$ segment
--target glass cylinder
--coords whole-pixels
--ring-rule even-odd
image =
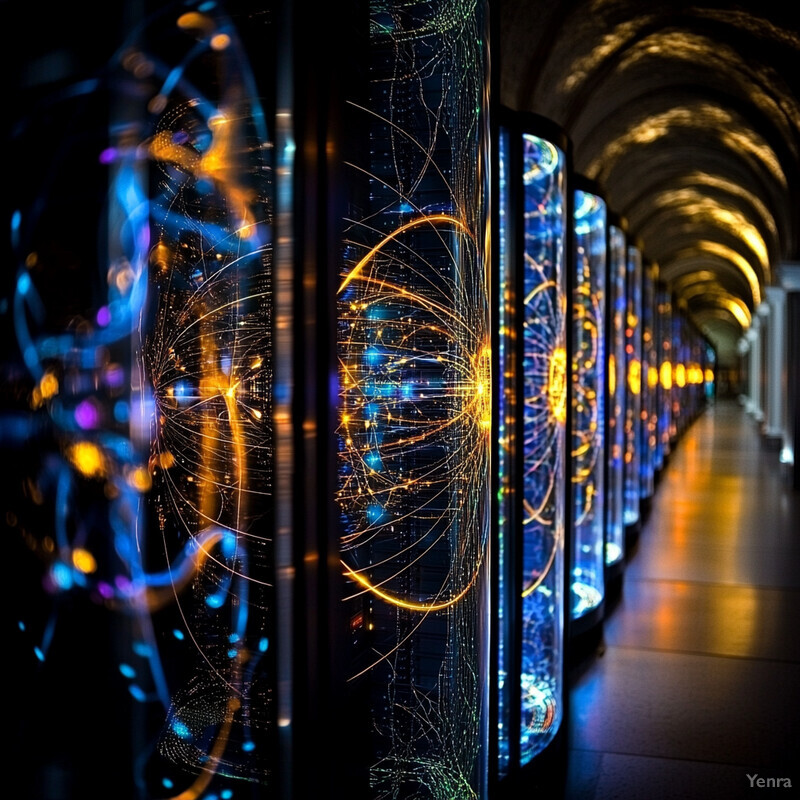
[[[487,239],[488,58],[487,8],[481,3],[456,8],[447,2],[390,2],[372,3],[365,49],[366,88],[350,105],[348,133],[353,156],[345,166],[349,213],[344,222],[343,260],[337,292],[337,338],[339,402],[337,499],[340,521],[340,557],[346,585],[343,601],[350,624],[348,692],[359,732],[353,758],[364,763],[364,786],[356,787],[370,796],[474,798],[482,794],[487,681],[484,673],[488,648],[486,563],[489,531],[489,477],[492,400]]]
[[[572,393],[571,397],[572,417],[571,475],[572,489],[571,613],[574,620],[581,619],[602,604],[604,596],[605,488],[606,347],[605,324],[607,249],[606,203],[597,194],[579,190],[575,192],[574,220],[575,230],[575,258],[572,297],[573,320],[571,367]]]
[[[625,232],[614,224],[609,227],[609,288],[610,298],[608,379],[609,389],[608,415],[609,419],[608,440],[608,519],[606,535],[606,562],[609,566],[621,563],[625,553],[624,494],[625,417],[626,401],[626,337],[626,279],[627,265]]]

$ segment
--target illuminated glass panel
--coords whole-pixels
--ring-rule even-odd
[[[606,536],[606,563],[610,565],[618,563],[624,558],[625,526],[623,512],[626,389],[626,289],[627,253],[625,233],[619,228],[611,224],[609,231],[609,283],[611,320],[609,320],[610,332],[608,380],[609,384],[608,477],[608,520]]]
[[[48,687],[51,721],[37,727],[34,746],[59,763],[59,782],[82,796],[225,796],[254,783],[269,787],[277,761],[269,743],[276,729],[273,647],[274,614],[272,529],[273,201],[270,114],[261,104],[247,40],[218,2],[184,17],[177,7],[125,26],[126,42],[112,42],[118,57],[84,83],[53,82],[64,91],[42,103],[48,120],[26,119],[20,130],[47,129],[58,120],[58,155],[32,208],[24,207],[20,254],[38,254],[35,272],[21,260],[17,330],[28,370],[41,390],[35,410],[53,434],[29,483],[41,487],[35,530],[53,545],[47,586],[53,609],[36,652],[62,684],[62,696],[81,698],[76,717],[63,716],[53,687]],[[78,629],[83,646],[66,641],[51,654],[52,632]],[[252,30],[262,49],[272,36],[266,14]],[[48,742],[44,731],[61,728],[62,741]],[[71,759],[73,739],[79,739],[84,759]],[[52,508],[52,540],[42,510]],[[58,618],[65,608],[73,618],[66,629]],[[38,624],[28,620],[29,636],[39,638]],[[99,675],[97,683],[80,686],[86,674]],[[46,161],[44,148],[31,163]]]
[[[539,136],[502,130],[499,148],[499,232],[500,239],[498,421],[498,612],[498,770],[501,777],[531,761],[554,737],[562,720],[564,600],[564,470],[566,401],[567,397],[565,251],[566,210],[565,197],[565,156],[562,150]]]
[[[497,430],[498,439],[497,460],[498,487],[497,518],[497,666],[498,774],[503,777],[508,773],[510,758],[510,736],[515,734],[511,724],[513,695],[509,674],[514,675],[513,624],[517,589],[513,567],[517,488],[514,478],[514,467],[519,458],[517,428],[518,408],[516,392],[516,298],[518,294],[514,265],[510,259],[514,250],[508,242],[514,227],[509,219],[511,211],[509,170],[510,138],[507,129],[500,129],[498,145],[498,228],[500,271],[498,309],[498,350],[497,401],[498,407]]]
[[[671,318],[672,310],[669,292],[663,287],[659,287],[656,295],[657,305],[656,320],[657,332],[656,336],[659,356],[658,413],[659,417],[658,428],[658,442],[662,464],[671,451],[672,423],[671,391],[672,387],[671,334]]]
[[[565,159],[563,152],[545,139],[527,134],[523,136],[522,168],[524,201],[523,326],[523,394],[522,583],[521,725],[520,758],[524,765],[551,740],[561,722],[561,665],[563,657],[564,496],[562,475],[566,444],[565,431],[568,369],[566,353],[565,234],[566,230]]]
[[[457,6],[444,2],[387,2],[371,6],[367,59],[369,84],[366,106],[353,103],[351,135],[366,137],[347,176],[349,191],[343,266],[337,291],[339,379],[338,500],[342,533],[340,549],[351,638],[349,688],[356,727],[363,732],[353,758],[364,760],[369,796],[473,798],[480,792],[483,719],[488,681],[484,673],[487,653],[485,562],[489,524],[489,439],[491,427],[491,360],[489,331],[486,210],[487,36],[484,5]]]
[[[637,247],[629,245],[627,252],[626,303],[626,403],[625,426],[626,447],[625,451],[624,518],[626,526],[634,525],[640,521],[640,457],[642,394],[642,268],[641,253]]]
[[[598,195],[582,191],[575,191],[575,267],[573,292],[572,384],[572,425],[571,468],[573,507],[571,582],[571,614],[576,620],[600,605],[604,597],[605,451],[606,376],[605,325],[607,239],[606,204]]]
[[[642,397],[640,436],[640,492],[642,500],[653,496],[656,462],[657,420],[658,357],[654,332],[655,328],[655,278],[653,265],[645,265],[642,271],[642,368],[642,377],[641,381]]]
[[[672,317],[672,349],[674,355],[672,365],[672,386],[671,397],[674,434],[676,438],[682,434],[685,424],[686,409],[681,404],[685,400],[684,391],[686,378],[685,363],[687,354],[685,344],[683,313],[678,308]]]

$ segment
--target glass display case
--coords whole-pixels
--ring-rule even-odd
[[[565,596],[566,436],[568,413],[568,369],[566,343],[567,253],[570,213],[566,138],[548,121],[509,113],[499,133],[499,281],[498,448],[497,599],[497,770],[500,778],[513,774],[547,748],[559,731],[563,714]]]
[[[344,224],[343,259],[336,295],[339,404],[337,501],[341,526],[340,557],[345,580],[343,601],[349,625],[347,695],[358,733],[349,757],[363,765],[355,786],[372,797],[477,797],[486,775],[485,721],[487,712],[488,592],[486,561],[490,526],[489,479],[492,394],[487,221],[488,197],[487,16],[483,3],[455,8],[445,2],[390,2],[372,5],[364,54],[367,80],[363,97],[352,97],[346,127],[349,137],[363,137],[346,164],[348,211]]]
[[[626,286],[627,264],[627,243],[622,221],[614,219],[609,226],[608,333],[608,401],[607,488],[606,563],[610,576],[616,574],[624,564],[625,550],[624,486],[626,443],[625,431],[626,419],[626,329],[627,309]]]
[[[578,188],[574,193],[574,257],[572,291],[571,392],[571,473],[572,491],[571,560],[570,569],[572,633],[578,634],[601,615],[604,597],[605,549],[605,509],[607,380],[606,343],[606,290],[608,259],[608,229],[606,204],[596,188],[576,177]]]
[[[671,393],[672,389],[672,351],[671,324],[672,306],[670,293],[664,284],[658,283],[656,291],[656,339],[658,350],[658,358],[659,378],[657,395],[658,419],[657,452],[656,465],[660,470],[665,465],[670,455],[673,430]]]
[[[230,3],[211,4],[190,15],[184,5],[165,3],[150,17],[139,3],[103,13],[103,36],[117,57],[84,76],[78,72],[96,57],[94,37],[64,75],[57,60],[16,130],[25,134],[11,149],[29,167],[17,195],[24,225],[14,240],[19,260],[16,330],[28,375],[17,372],[20,389],[30,383],[38,400],[28,410],[40,433],[25,442],[13,479],[38,487],[35,507],[9,500],[24,527],[34,512],[29,554],[17,560],[21,596],[28,598],[18,620],[42,669],[24,676],[29,720],[14,730],[29,763],[17,763],[34,797],[64,792],[83,797],[229,796],[242,785],[273,789],[278,768],[275,642],[274,513],[275,265],[274,109],[263,101],[275,76],[257,58],[273,41],[274,27],[267,13],[245,32],[235,26]],[[64,58],[85,37],[77,23],[63,33]],[[44,147],[35,132],[58,128],[58,148]]]
[[[624,478],[624,517],[626,529],[626,538],[635,537],[638,533],[641,522],[640,509],[642,401],[642,256],[640,247],[629,242],[627,252],[626,297],[626,386]]]
[[[658,415],[657,411],[658,367],[658,354],[655,335],[655,287],[658,269],[656,264],[645,262],[642,267],[642,307],[641,322],[642,336],[641,340],[642,356],[641,402],[640,451],[640,512],[643,519],[647,515],[655,488]]]

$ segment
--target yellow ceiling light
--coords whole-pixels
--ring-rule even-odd
[[[757,227],[740,211],[733,210],[694,189],[681,189],[663,192],[654,198],[654,205],[658,208],[670,209],[683,216],[688,216],[695,222],[712,224],[721,228],[731,235],[740,239],[754,253],[765,274],[769,269],[769,259],[766,244]]]
[[[699,270],[683,274],[670,283],[675,291],[682,293],[683,289],[696,283],[714,281],[718,280],[718,274],[709,270]]]
[[[765,228],[773,235],[777,235],[777,228],[774,218],[764,203],[757,197],[738,184],[725,178],[705,172],[697,171],[686,176],[682,181],[686,184],[693,187],[702,186],[715,189],[743,200],[753,207],[760,218]]]
[[[741,54],[731,47],[702,35],[680,30],[666,30],[652,33],[628,48],[615,69],[621,73],[649,59],[660,58],[701,64],[720,75],[725,75],[728,81],[735,80],[741,90],[762,112],[779,126],[785,127],[785,133],[790,134],[790,129],[785,126],[786,108],[778,105],[774,96],[761,87],[772,83],[762,69],[742,58]]]
[[[780,184],[782,188],[787,188],[788,183],[778,158],[772,149],[754,131],[744,128],[737,129],[732,128],[722,132],[722,140],[731,150],[744,152],[752,156],[756,166],[766,166],[772,175]]]
[[[589,53],[574,60],[567,71],[566,76],[558,86],[558,90],[562,93],[569,93],[575,89],[594,71],[607,59],[628,45],[642,28],[652,20],[651,16],[643,15],[634,20],[626,21],[618,25],[610,32],[602,36],[597,44]]]
[[[652,34],[642,39],[628,50],[617,66],[617,72],[623,72],[643,60],[652,57],[668,57],[676,60],[707,61],[712,58],[732,65],[741,60],[734,51],[729,48],[721,46],[719,41],[714,42],[703,36],[682,31],[671,30]]]
[[[713,280],[690,285],[682,289],[679,293],[682,298],[689,300],[697,296],[711,292],[718,292],[725,291],[721,284],[717,280]]]
[[[737,320],[744,330],[750,327],[751,321],[751,314],[746,304],[741,299],[729,296],[720,296],[719,301],[723,308],[727,309]]]
[[[741,299],[732,295],[721,288],[708,287],[707,291],[703,292],[705,298],[704,302],[705,308],[694,313],[693,316],[701,316],[711,306],[727,311],[739,324],[744,331],[750,327],[752,316],[747,304]]]
[[[711,131],[732,151],[749,155],[758,167],[766,167],[784,189],[787,185],[786,177],[774,152],[757,133],[736,119],[730,112],[719,106],[708,103],[698,103],[690,106],[677,106],[662,112],[650,115],[633,124],[627,131],[607,144],[600,156],[592,161],[587,171],[588,177],[597,178],[601,173],[607,175],[617,161],[633,146],[653,143],[675,129],[684,128]]]
[[[753,300],[753,305],[756,306],[761,303],[761,289],[758,277],[752,266],[746,259],[733,249],[717,242],[703,240],[697,243],[697,247],[701,252],[716,256],[724,260],[729,262],[739,269],[747,281],[750,288]]]

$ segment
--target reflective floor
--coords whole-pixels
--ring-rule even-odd
[[[800,497],[779,464],[777,454],[763,449],[756,423],[733,401],[713,405],[696,421],[676,447],[663,474],[636,549],[627,565],[621,597],[605,619],[601,647],[573,669],[565,798],[569,800],[656,800],[682,798],[721,799],[800,796]]]

